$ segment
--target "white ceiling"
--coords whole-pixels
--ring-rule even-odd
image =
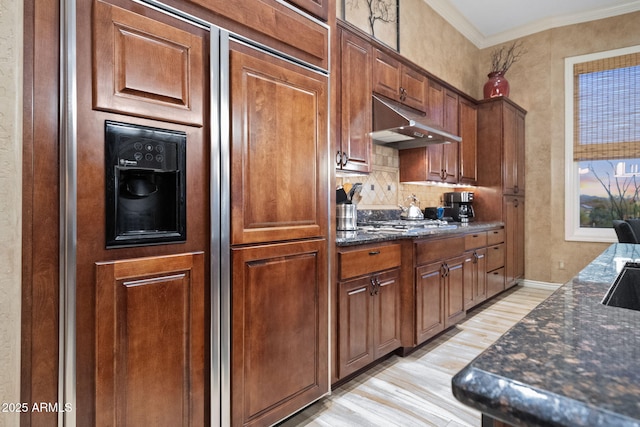
[[[483,48],[552,28],[614,16],[640,10],[640,0],[531,0],[527,1],[519,0],[423,0],[478,47]]]

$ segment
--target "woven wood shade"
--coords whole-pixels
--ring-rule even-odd
[[[631,54],[574,64],[574,161],[593,160],[640,158],[640,52]]]

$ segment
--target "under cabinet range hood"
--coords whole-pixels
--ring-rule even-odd
[[[374,143],[400,149],[423,147],[430,145],[457,142],[463,141],[460,137],[444,131],[436,126],[430,125],[425,115],[406,107],[399,103],[373,95],[373,131],[371,135]]]

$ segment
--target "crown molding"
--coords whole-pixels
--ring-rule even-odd
[[[510,30],[487,36],[478,31],[448,0],[424,0],[424,2],[440,15],[478,48],[482,49],[553,28],[582,23],[640,11],[640,0],[635,1],[622,5],[597,9],[575,14],[568,14],[542,19]]]

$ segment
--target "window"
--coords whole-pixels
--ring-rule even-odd
[[[640,45],[628,48],[565,59],[565,129],[566,137],[565,174],[565,236],[567,240],[598,241],[617,241],[611,223],[612,219],[640,218]]]

